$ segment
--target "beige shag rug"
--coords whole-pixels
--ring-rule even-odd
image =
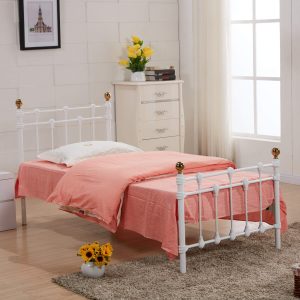
[[[233,242],[224,242],[217,246],[211,246],[204,249],[188,252],[187,264],[187,274],[178,273],[178,261],[168,261],[165,256],[156,256],[117,265],[111,265],[107,267],[105,277],[98,279],[91,279],[83,277],[80,272],[55,278],[52,280],[59,285],[78,294],[82,295],[89,299],[214,299],[286,299],[293,299],[293,276],[291,265],[300,261],[300,223],[295,223],[289,227],[289,231],[282,236],[282,243],[283,247],[281,251],[277,251],[274,246],[274,234],[273,230],[264,235],[257,234],[247,238],[239,238]]]

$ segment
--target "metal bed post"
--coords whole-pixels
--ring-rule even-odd
[[[275,226],[275,244],[277,249],[281,249],[281,230],[280,209],[280,173],[279,171],[280,163],[279,159],[280,151],[278,148],[273,148],[272,151],[273,159],[272,163],[274,172],[274,195],[275,201],[275,223],[274,228]]]
[[[112,126],[111,121],[112,123],[111,110],[111,103],[110,101],[111,97],[111,93],[109,92],[105,92],[104,96],[105,100],[105,104],[106,116],[105,115],[106,122],[106,126],[107,140],[110,141],[112,140]]]
[[[24,132],[23,115],[22,106],[23,104],[21,99],[17,99],[15,103],[16,105],[17,110],[16,114],[17,120],[17,125],[18,145],[18,155],[19,163],[22,163],[24,160],[24,138],[23,134]],[[26,225],[27,224],[26,207],[26,198],[22,196],[21,201],[21,209],[22,221],[22,225]]]
[[[180,162],[179,161],[176,165],[176,169],[178,173],[176,178],[177,188],[177,195],[176,195],[178,203],[178,221],[179,243],[180,265],[180,272],[182,273],[186,273],[186,253],[187,249],[186,246],[185,225],[185,213],[184,200],[185,196],[184,191],[184,177],[183,172],[184,168],[184,164]]]

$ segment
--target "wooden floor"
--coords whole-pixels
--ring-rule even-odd
[[[110,241],[113,245],[115,250],[113,258],[113,263],[130,260],[162,252],[158,243],[148,240],[130,232],[123,232],[113,235],[96,225],[85,221],[77,217],[58,210],[57,207],[38,200],[29,199],[28,204],[28,225],[23,227],[20,224],[19,214],[20,210],[19,203],[17,208],[18,216],[18,229],[0,233],[0,299],[12,300],[25,299],[82,299],[82,298],[51,283],[51,278],[61,274],[78,271],[81,263],[80,258],[76,256],[77,249],[85,242],[97,240],[103,242]],[[300,186],[283,184],[282,189],[288,209],[288,223],[300,221]],[[195,229],[190,227],[188,236],[193,234]],[[226,230],[227,225],[223,223],[223,229]],[[210,231],[208,226],[207,235]]]

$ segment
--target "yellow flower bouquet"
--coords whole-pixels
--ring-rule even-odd
[[[144,41],[140,39],[140,38],[136,36],[132,36],[132,44],[127,47],[127,53],[128,59],[120,59],[119,64],[130,70],[134,73],[139,72],[143,72],[145,69],[146,64],[149,62],[154,52],[152,48],[147,46],[143,47]]]
[[[84,262],[81,267],[82,273],[86,276],[97,278],[103,276],[105,271],[105,267],[111,260],[113,250],[112,245],[108,243],[102,245],[96,241],[90,244],[86,244],[82,245],[78,251],[77,255],[81,257]]]

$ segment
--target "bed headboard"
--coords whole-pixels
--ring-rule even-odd
[[[54,129],[59,126],[62,132],[63,130],[64,144],[69,144],[69,130],[71,125],[78,127],[78,141],[81,142],[83,137],[82,129],[85,122],[90,122],[91,132],[90,136],[95,140],[96,134],[96,121],[103,119],[105,120],[106,134],[107,141],[112,139],[112,120],[111,95],[108,91],[104,95],[105,105],[98,105],[92,104],[88,106],[71,107],[65,106],[61,108],[45,109],[40,109],[38,108],[30,110],[23,110],[22,107],[23,104],[21,99],[17,99],[15,103],[17,108],[16,112],[17,120],[18,150],[19,163],[23,162],[25,157],[24,140],[24,129],[27,127],[31,127],[35,132],[35,149],[37,156],[40,152],[40,128],[45,127],[50,129],[49,131],[51,143],[50,149],[54,149],[55,139]],[[71,116],[70,118],[70,114],[74,115],[77,110],[81,113],[85,112],[89,116],[83,117],[81,115]],[[53,113],[53,118],[42,120],[42,116],[46,116]],[[28,121],[24,120],[26,116],[31,116],[34,120]],[[57,114],[62,114],[63,118],[57,118]],[[104,110],[102,113],[97,112],[98,108]]]

